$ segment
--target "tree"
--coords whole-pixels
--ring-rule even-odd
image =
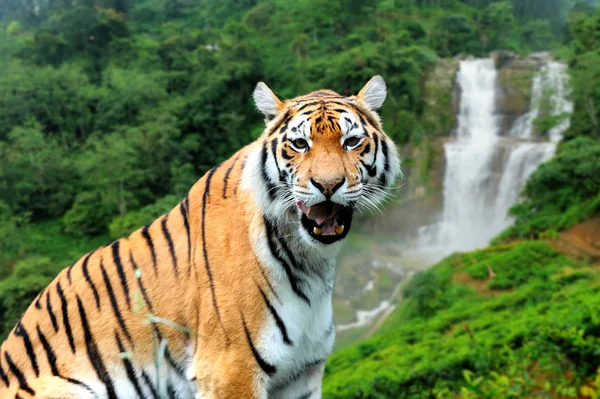
[[[484,46],[488,49],[510,49],[510,44],[508,40],[515,27],[515,19],[513,13],[513,5],[508,1],[500,1],[502,2],[493,3],[483,10],[480,21],[481,37]]]
[[[44,136],[41,130],[41,125],[34,120],[30,120],[25,125],[14,128],[8,135],[8,142],[0,147],[0,187],[7,188],[0,191],[0,200],[8,204],[18,212],[31,212],[34,219],[61,215],[67,208],[73,199],[76,188],[72,166],[64,150],[55,139],[50,139]]]

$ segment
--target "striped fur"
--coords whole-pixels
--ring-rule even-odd
[[[29,307],[0,349],[0,399],[109,398],[320,398],[324,363],[333,346],[335,333],[331,305],[336,257],[346,233],[326,243],[302,224],[303,207],[318,207],[326,199],[350,211],[376,207],[385,199],[401,172],[394,144],[385,134],[376,111],[385,97],[385,85],[380,77],[373,78],[357,96],[345,97],[324,89],[292,100],[280,101],[265,84],[258,84],[255,96],[257,106],[265,114],[266,128],[261,137],[203,176],[173,210],[127,237],[87,254],[60,273]]]

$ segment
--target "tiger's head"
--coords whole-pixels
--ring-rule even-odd
[[[276,218],[287,218],[286,223],[295,221],[301,237],[309,244],[320,246],[332,244],[345,238],[350,230],[354,211],[377,208],[389,195],[401,173],[400,162],[395,145],[383,131],[381,121],[376,111],[382,106],[386,96],[386,86],[382,77],[374,76],[357,95],[345,97],[328,90],[321,90],[289,100],[280,100],[264,82],[258,83],[254,92],[255,103],[265,117],[266,129],[258,141],[262,146],[260,152],[260,177],[264,182],[260,197],[264,212]]]

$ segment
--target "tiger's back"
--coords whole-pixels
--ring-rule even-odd
[[[320,91],[282,103],[266,86],[258,86],[254,99],[268,121],[262,137],[210,171],[194,185],[184,200],[167,214],[130,235],[86,255],[65,270],[36,298],[0,349],[0,398],[216,398],[247,397],[302,398],[319,397],[324,362],[331,350],[335,337],[331,306],[336,253],[350,226],[352,210],[362,202],[355,189],[358,185],[372,202],[393,184],[400,172],[394,145],[382,132],[373,104],[373,83],[347,102],[333,92]],[[360,148],[346,138],[340,150],[334,143],[361,130]],[[311,147],[303,151],[297,146],[303,139]],[[337,153],[344,157],[341,164],[333,163]],[[332,175],[338,169],[344,179]]]

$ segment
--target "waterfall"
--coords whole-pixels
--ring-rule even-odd
[[[509,132],[501,132],[496,110],[497,84],[497,73],[493,60],[489,59],[462,60],[456,80],[461,90],[461,98],[456,136],[453,140],[445,145],[446,166],[444,178],[444,203],[440,222],[420,228],[419,251],[432,251],[436,259],[455,251],[466,251],[486,246],[493,237],[510,225],[512,221],[507,214],[508,209],[516,203],[527,179],[541,163],[552,157],[563,132],[569,127],[568,114],[572,113],[573,105],[567,98],[568,94],[566,67],[558,62],[548,62],[533,78],[530,110],[515,121]],[[546,138],[537,137],[534,126],[535,119],[542,113],[558,116],[567,115],[560,123],[549,131]],[[543,109],[539,108],[543,100],[545,105]]]

